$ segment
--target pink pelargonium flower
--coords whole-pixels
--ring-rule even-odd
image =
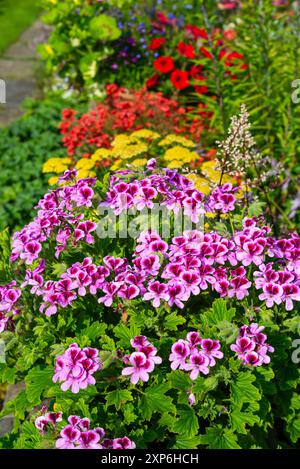
[[[94,237],[90,234],[97,229],[97,224],[89,220],[82,222],[78,224],[74,232],[75,239],[76,243],[80,240],[84,240],[89,244],[93,244],[94,242]]]
[[[171,362],[171,368],[172,370],[176,370],[177,368],[181,369],[185,369],[186,360],[187,358],[190,354],[190,346],[189,344],[186,340],[180,339],[175,343],[173,345],[171,351],[172,352],[169,357],[169,359]]]
[[[189,297],[189,293],[182,283],[177,282],[173,280],[172,281],[168,283],[168,288],[167,293],[168,291],[169,298],[168,302],[170,306],[173,306],[174,304],[181,309],[185,307],[183,301],[187,301]]]
[[[208,357],[209,361],[209,366],[215,366],[216,363],[215,358],[216,358],[220,359],[224,357],[223,352],[220,351],[220,346],[221,348],[219,341],[210,339],[202,339],[201,344],[201,348],[206,357]]]
[[[228,297],[231,298],[235,296],[238,300],[242,300],[243,299],[250,294],[248,290],[251,286],[252,283],[246,278],[242,276],[237,276],[230,281],[230,288],[228,291]]]
[[[243,359],[244,354],[255,349],[256,345],[254,341],[249,337],[241,337],[237,339],[236,343],[231,345],[230,348],[232,351],[236,352],[239,359]]]
[[[149,379],[149,373],[154,370],[154,364],[152,360],[148,359],[144,353],[140,352],[133,352],[129,358],[129,362],[133,365],[125,368],[121,371],[123,376],[131,376],[131,383],[136,385],[139,380],[146,383]]]
[[[80,438],[79,438],[77,442],[78,444],[77,448],[80,449],[102,449],[102,445],[100,444],[99,443],[100,437],[99,433],[94,430],[89,430],[87,431],[81,432]]]
[[[283,290],[282,286],[274,283],[266,283],[263,287],[263,293],[260,294],[259,297],[260,300],[266,300],[266,306],[269,308],[273,307],[274,303],[278,305],[282,302]]]
[[[149,284],[148,288],[148,292],[145,293],[143,298],[148,301],[152,301],[153,306],[157,309],[160,305],[162,299],[163,300],[168,301],[170,297],[168,293],[167,292],[167,287],[166,285],[159,282],[160,281],[156,281]]]
[[[130,342],[133,348],[139,349],[141,347],[143,347],[149,345],[150,343],[146,336],[140,335],[141,336],[137,336],[132,339],[131,340]]]
[[[112,442],[112,449],[124,449],[128,450],[131,449],[135,449],[136,447],[135,443],[127,437],[125,436],[126,437],[114,439]]]
[[[209,369],[208,367],[210,362],[208,357],[202,353],[200,352],[196,352],[198,353],[193,353],[190,357],[189,361],[186,365],[185,363],[184,369],[188,371],[191,371],[190,376],[191,380],[196,380],[199,374],[200,373],[207,374],[209,373]]]
[[[60,433],[61,438],[59,438],[56,442],[56,448],[61,449],[72,449],[76,448],[74,443],[78,441],[81,435],[81,433],[78,428],[75,427],[71,425],[68,425],[62,429]]]

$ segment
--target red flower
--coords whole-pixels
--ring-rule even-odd
[[[190,69],[190,71],[189,72],[191,77],[197,80],[205,80],[206,78],[201,74],[203,70],[204,67],[201,65],[193,65]]]
[[[223,34],[224,38],[230,41],[235,39],[237,34],[235,30],[233,29],[226,29],[228,30],[224,30]]]
[[[205,47],[201,47],[200,50],[205,57],[211,59],[213,58],[213,56]]]
[[[179,90],[182,90],[188,87],[189,85],[188,76],[188,72],[179,70],[180,69],[177,69],[172,72],[170,79],[174,87]]]
[[[174,68],[174,63],[172,58],[170,57],[166,57],[162,56],[155,60],[153,64],[156,69],[160,72],[163,73],[167,73],[173,70]]]
[[[157,12],[156,16],[158,21],[165,25],[169,24],[169,20],[166,15],[162,12]]]
[[[159,76],[158,74],[155,74],[153,75],[149,78],[146,80],[146,87],[149,88],[156,86],[158,82]]]
[[[166,39],[162,37],[158,37],[160,38],[156,38],[152,39],[151,44],[150,42],[149,49],[152,50],[156,50],[160,48],[166,41]]]
[[[190,24],[186,26],[186,30],[189,31],[187,32],[193,35],[195,39],[200,38],[206,39],[207,40],[208,38],[206,30],[202,28],[197,28],[199,27]]]
[[[200,85],[198,86],[198,85],[194,87],[194,88],[196,92],[196,93],[200,94],[204,94],[208,91],[208,87],[204,85]]]
[[[183,56],[190,59],[194,59],[195,58],[195,54],[194,47],[191,45],[187,44],[183,42],[180,42],[178,45],[178,52]]]

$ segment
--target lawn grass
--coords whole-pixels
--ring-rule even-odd
[[[1,56],[8,46],[16,41],[24,30],[31,25],[41,10],[40,4],[40,0],[0,0],[0,54]]]

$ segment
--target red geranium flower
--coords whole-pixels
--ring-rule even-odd
[[[173,71],[170,77],[170,79],[173,85],[176,89],[181,90],[186,88],[189,86],[188,73],[189,72],[178,70],[180,69],[177,69]]]
[[[167,40],[163,37],[158,37],[160,38],[156,38],[152,39],[151,44],[150,42],[149,49],[152,50],[156,50],[160,48],[166,41]]]
[[[163,73],[167,73],[173,70],[174,68],[174,63],[172,58],[171,57],[167,57],[163,56],[155,60],[153,64],[156,69],[160,72]]]
[[[191,77],[197,80],[203,80],[207,79],[202,75],[202,72],[204,68],[202,65],[193,65],[190,69],[190,71],[189,72]]]
[[[201,49],[200,49],[203,55],[208,58],[211,59],[213,58],[213,56],[205,47],[201,47]]]
[[[157,12],[156,16],[158,21],[165,25],[169,23],[169,20],[167,16],[162,12]]]
[[[237,34],[235,30],[233,29],[226,29],[228,30],[224,30],[223,34],[224,38],[230,41],[235,39]]]
[[[186,26],[186,30],[189,31],[187,32],[193,35],[195,39],[199,38],[208,39],[208,36],[206,30],[190,24]]]
[[[178,45],[178,52],[183,56],[190,59],[194,59],[195,58],[195,54],[194,47],[191,45],[187,44],[183,42],[180,42]]]
[[[153,75],[149,78],[146,80],[146,87],[149,88],[156,86],[158,82],[159,76],[158,74],[155,74]]]
[[[199,94],[204,94],[208,91],[208,87],[204,85],[199,85],[198,87],[198,85],[194,87],[195,91]]]

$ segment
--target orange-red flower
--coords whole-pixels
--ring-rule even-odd
[[[149,88],[156,86],[158,82],[159,76],[156,72],[155,74],[154,74],[146,80],[146,87]]]
[[[182,90],[186,88],[190,85],[188,78],[188,72],[177,69],[173,71],[170,77],[170,79],[174,87],[179,90]]]
[[[178,52],[183,56],[190,59],[194,59],[195,57],[195,53],[194,48],[192,45],[184,43],[185,42],[180,42],[178,45]]]
[[[152,50],[156,50],[160,48],[166,41],[167,40],[163,37],[158,37],[160,38],[156,38],[152,39],[151,44],[150,42],[149,49]]]
[[[171,57],[167,57],[163,56],[155,60],[153,64],[156,69],[160,72],[162,73],[166,73],[171,72],[174,68],[174,63],[172,58]]]

